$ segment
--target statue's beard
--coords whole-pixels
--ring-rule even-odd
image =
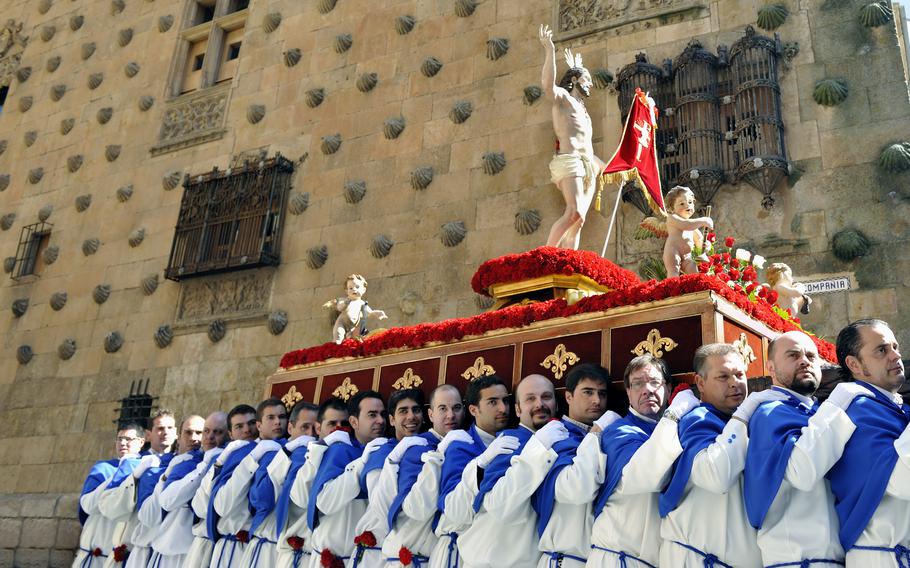
[[[590,89],[588,86],[584,86],[580,84],[576,84],[576,86],[585,98],[591,97],[590,96]]]

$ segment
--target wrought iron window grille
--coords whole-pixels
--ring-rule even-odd
[[[168,265],[165,274],[166,278],[177,281],[185,278],[241,269],[280,264],[280,242],[285,209],[294,169],[293,162],[277,154],[273,158],[244,163],[239,166],[220,172],[216,167],[209,173],[185,178],[183,196]]]
[[[154,401],[158,398],[150,395],[148,391],[149,379],[140,379],[137,381],[131,381],[129,395],[121,399],[121,405],[118,411],[118,417],[115,421],[119,428],[131,423],[137,423],[148,429]]]
[[[47,246],[53,225],[46,222],[38,222],[22,228],[17,249],[15,266],[11,274],[12,279],[17,280],[23,277],[36,274],[39,264],[39,255]]]

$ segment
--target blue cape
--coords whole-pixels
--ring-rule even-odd
[[[112,489],[118,487],[128,478],[139,463],[142,458],[136,457],[138,458],[129,458],[120,463],[115,472],[112,480],[107,486],[106,490]]]
[[[786,390],[777,388],[777,391],[787,395],[788,399],[763,403],[756,410],[749,421],[749,442],[744,471],[744,502],[749,522],[756,530],[761,528],[766,515],[778,492],[786,472],[786,468],[795,445],[801,434],[801,429],[808,425],[809,418],[817,411],[818,403],[811,408],[806,407],[801,401]]]
[[[532,507],[538,515],[537,526],[538,535],[541,536],[549,522],[555,505],[555,487],[558,476],[562,469],[572,464],[577,452],[577,448],[587,433],[576,425],[563,418],[562,422],[569,433],[569,437],[554,444],[551,448],[558,454],[548,473],[531,498]]]
[[[389,439],[388,441],[370,454],[360,475],[360,479],[361,497],[365,498],[367,495],[367,487],[366,480],[369,473],[376,470],[381,470],[387,457],[398,443],[397,439]]]
[[[118,469],[119,459],[111,459],[109,460],[95,462],[92,467],[83,485],[80,497],[92,492],[102,483],[108,478],[114,475]],[[84,525],[89,515],[85,512],[80,503],[78,507],[78,518],[81,525]]]
[[[330,446],[326,451],[313,482],[310,492],[307,510],[307,523],[310,530],[314,530],[318,524],[320,513],[316,505],[317,498],[325,484],[341,475],[347,465],[362,455],[364,448],[357,439],[352,436],[352,446],[345,443],[336,443]]]
[[[395,522],[405,499],[410,492],[423,466],[422,456],[425,452],[437,449],[440,440],[431,432],[426,432],[418,435],[427,440],[428,444],[424,446],[413,446],[407,449],[402,458],[399,467],[397,486],[397,493],[390,506],[388,514],[388,530],[391,531],[394,527]]]
[[[595,519],[600,514],[622,478],[622,472],[637,450],[648,440],[657,424],[641,418],[630,411],[625,417],[610,424],[601,434],[600,443],[601,450],[607,457],[607,469],[604,483],[600,489],[594,503],[593,512]]]
[[[468,434],[472,437],[473,443],[457,442],[452,442],[446,450],[440,474],[439,491],[437,506],[438,510],[433,522],[433,529],[435,530],[441,515],[445,510],[445,499],[453,491],[460,481],[464,470],[468,463],[482,453],[487,448],[479,435],[475,424],[468,429]]]
[[[214,542],[219,539],[221,535],[217,531],[217,524],[220,517],[215,510],[214,505],[215,497],[220,490],[227,482],[240,463],[255,447],[257,443],[251,442],[234,451],[228,456],[220,470],[216,470],[212,488],[208,504],[206,520],[206,525],[208,538]]]
[[[475,512],[479,511],[486,495],[505,474],[511,464],[512,457],[520,454],[526,443],[530,440],[534,433],[529,429],[524,427],[501,431],[497,437],[506,436],[513,436],[518,438],[520,443],[518,448],[512,454],[501,454],[495,457],[492,461],[483,471],[483,478],[479,484],[478,493],[474,500],[473,507]]]
[[[302,468],[306,461],[307,445],[303,445],[291,451],[290,458],[291,463],[276,504],[276,510],[277,534],[280,534],[286,528],[290,504],[290,493],[295,482],[298,472]]]
[[[659,497],[659,514],[663,518],[677,507],[682,497],[691,474],[692,467],[697,454],[714,442],[716,438],[723,430],[729,418],[707,402],[702,404],[687,414],[679,421],[678,430],[679,441],[683,451],[674,464],[671,480]]]
[[[828,473],[840,523],[840,541],[845,550],[849,551],[871,519],[884,494],[898,457],[893,444],[910,422],[910,408],[906,405],[899,406],[873,386],[861,381],[855,381],[873,392],[873,397],[857,396],[847,410],[848,417],[856,425],[856,429],[845,447],[842,457]]]
[[[193,450],[189,453],[192,457],[192,459],[184,461],[174,466],[164,483],[164,487],[166,488],[175,482],[185,477],[194,471],[203,458],[203,452],[199,450]]]
[[[251,526],[249,531],[253,535],[258,527],[275,508],[276,504],[276,493],[274,485],[268,474],[267,468],[277,454],[277,451],[271,451],[264,454],[260,459],[248,493],[249,510],[252,516]],[[282,439],[277,441],[284,447],[286,440]]]
[[[144,502],[154,491],[155,487],[175,454],[168,453],[160,456],[160,465],[156,467],[152,467],[145,471],[136,482],[137,497],[135,511],[139,511]]]

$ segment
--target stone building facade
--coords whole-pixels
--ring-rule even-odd
[[[543,60],[536,27],[547,22],[557,31],[558,45],[579,50],[599,83],[586,104],[595,124],[595,151],[608,158],[621,136],[618,76],[642,52],[655,65],[681,54],[694,38],[711,54],[738,41],[759,21],[759,0],[250,0],[7,0],[0,43],[0,190],[0,257],[6,257],[0,304],[10,308],[0,322],[0,566],[67,566],[77,539],[76,494],[91,462],[109,454],[122,401],[133,387],[156,397],[153,405],[197,414],[257,400],[284,352],[331,338],[324,302],[342,294],[346,274],[366,274],[371,304],[388,312],[390,326],[476,314],[483,309],[468,286],[476,265],[488,258],[539,246],[564,205],[547,172],[554,141],[547,103],[533,98]],[[910,107],[902,51],[894,25],[860,0],[781,0],[785,10],[763,11],[756,33],[774,40],[787,173],[773,188],[774,206],[762,207],[764,195],[747,182],[725,178],[711,204],[718,230],[774,261],[786,261],[803,280],[839,282],[837,291],[817,294],[806,326],[830,338],[850,319],[873,315],[892,321],[904,343],[910,340],[908,229],[910,177],[897,143],[910,153]],[[216,195],[238,200],[240,174],[256,178],[260,163],[281,154],[292,174],[276,177],[252,238],[256,254],[241,253],[231,262],[190,265],[190,255],[171,257],[176,233],[194,228],[190,190],[211,193],[200,207],[212,215]],[[649,257],[659,257],[661,242],[632,238],[643,213],[623,202],[607,257],[633,270]],[[617,189],[611,186],[604,194],[604,212],[589,214],[581,246],[600,251]],[[210,229],[207,241],[233,247],[240,223],[219,237]],[[827,79],[830,89],[816,102],[817,83]]]

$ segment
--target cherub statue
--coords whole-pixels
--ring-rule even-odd
[[[346,278],[346,297],[339,297],[325,303],[323,307],[337,310],[339,313],[333,325],[333,339],[336,344],[340,344],[345,338],[362,338],[368,334],[367,319],[371,317],[381,320],[388,317],[382,310],[373,310],[363,298],[367,287],[367,282],[364,277],[358,274],[352,274]]]
[[[665,201],[668,211],[668,216],[666,220],[666,238],[663,255],[663,260],[667,273],[667,278],[697,272],[697,266],[691,255],[693,250],[702,250],[704,245],[704,238],[699,228],[713,229],[713,220],[709,217],[691,218],[695,210],[695,195],[688,187],[676,186],[666,194]],[[643,224],[654,219],[648,218]]]
[[[772,263],[766,270],[766,277],[770,288],[778,293],[777,305],[784,310],[789,310],[793,317],[798,313],[808,314],[812,299],[805,293],[805,285],[793,281],[792,270],[786,263]]]

